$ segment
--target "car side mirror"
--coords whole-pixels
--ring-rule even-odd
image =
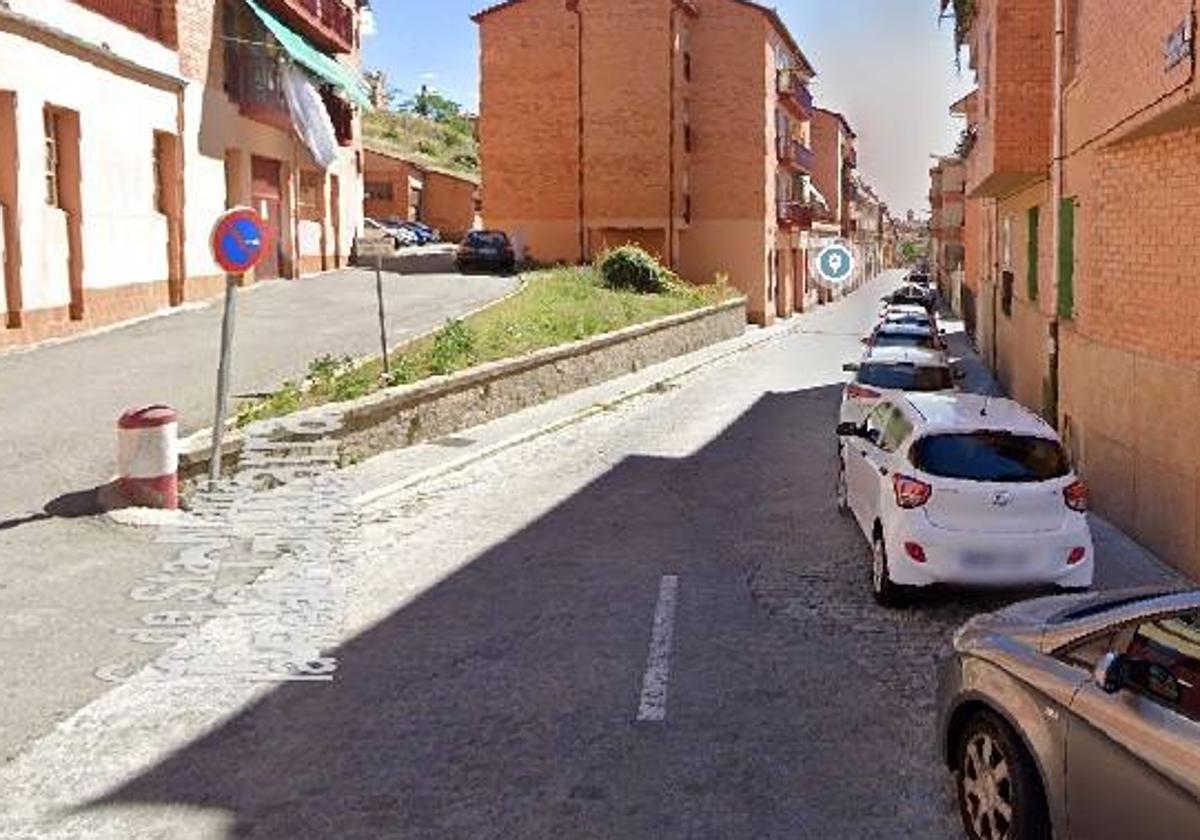
[[[837,425],[836,430],[838,437],[860,437],[862,433],[859,424],[852,422],[842,422]]]
[[[1093,679],[1096,685],[1107,694],[1116,694],[1125,684],[1128,665],[1126,657],[1118,653],[1108,652],[1102,656],[1093,671]]]
[[[865,345],[869,344],[870,340],[871,339],[867,336],[863,336],[863,337],[859,339],[861,344]]]
[[[940,335],[946,335],[947,333],[946,329],[944,328],[939,328],[938,331]]]
[[[861,368],[861,364],[854,362],[846,363],[842,366],[843,372],[852,373],[857,373]]]

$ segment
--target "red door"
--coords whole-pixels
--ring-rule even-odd
[[[256,279],[267,279],[278,278],[283,260],[283,239],[281,233],[284,228],[282,210],[281,163],[275,160],[252,156],[252,167],[251,205],[264,218],[271,237],[271,244],[255,271]]]

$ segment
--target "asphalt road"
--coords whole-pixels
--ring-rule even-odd
[[[22,676],[0,684],[0,761],[9,757],[30,737],[92,698],[101,688],[89,675],[113,655],[144,655],[144,650],[119,643],[111,629],[137,614],[125,595],[136,578],[167,558],[166,548],[149,543],[148,537],[91,517],[93,490],[115,474],[116,419],[128,407],[164,403],[178,408],[184,433],[211,425],[222,308],[215,303],[68,342],[0,355],[0,477],[0,671]],[[239,294],[232,385],[234,395],[268,391],[305,374],[310,360],[325,353],[363,355],[379,350],[374,272],[349,270],[295,281],[265,283]],[[392,343],[422,333],[504,294],[516,286],[516,278],[428,274],[415,276],[385,275],[385,308]]]
[[[889,278],[795,323],[797,328],[603,412],[371,505],[363,514],[349,622],[333,684],[272,686],[250,697],[218,683],[199,691],[122,685],[0,771],[0,812],[57,806],[63,836],[134,837],[553,838],[951,838],[959,836],[949,779],[933,758],[934,666],[958,623],[1007,599],[940,595],[901,612],[878,609],[869,596],[867,546],[853,525],[836,513],[834,438],[843,362],[856,357]],[[1110,564],[1101,549],[1101,582]]]

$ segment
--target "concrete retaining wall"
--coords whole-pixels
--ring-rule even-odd
[[[235,469],[247,435],[279,442],[304,442],[318,437],[337,441],[341,463],[353,463],[378,453],[446,435],[686,353],[741,335],[746,325],[746,302],[740,300],[668,317],[590,339],[539,351],[522,357],[485,364],[469,370],[379,392],[354,401],[321,406],[276,419],[257,422],[226,440],[222,458],[229,467]],[[186,492],[196,479],[207,474],[209,460],[208,445],[202,439],[186,447],[180,458],[180,474]]]

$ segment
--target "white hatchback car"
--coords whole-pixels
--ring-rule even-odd
[[[1088,490],[1075,476],[1056,432],[1043,420],[1011,400],[972,394],[903,394],[879,402],[862,423],[839,423],[840,465],[837,494],[840,510],[852,513],[872,547],[872,588],[877,601],[888,606],[901,605],[915,588],[938,584],[990,587],[1052,585],[1071,590],[1091,587],[1094,571],[1093,543],[1086,517]]]

